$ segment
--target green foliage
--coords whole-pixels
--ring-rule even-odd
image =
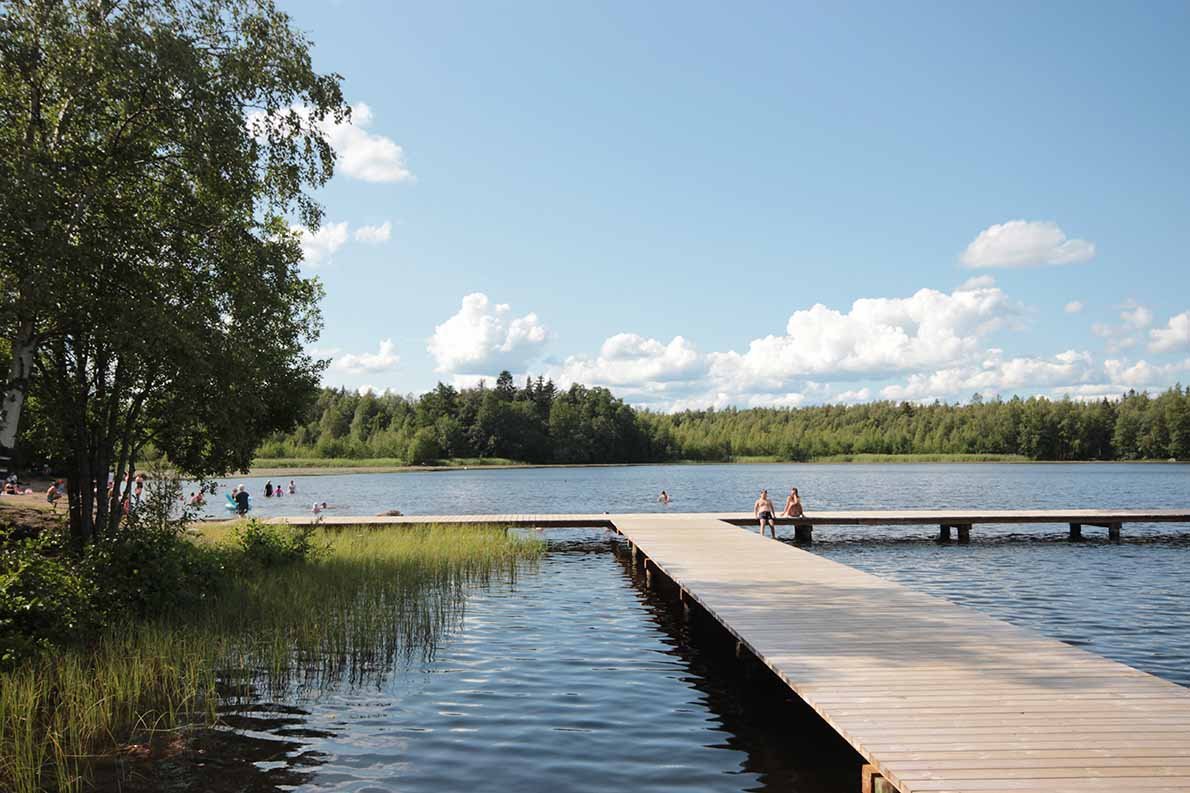
[[[0,26],[0,277],[8,287],[0,307],[0,335],[11,340],[9,356],[29,371],[6,384],[13,409],[0,416],[0,437],[11,431],[26,390],[36,422],[29,437],[55,433],[42,451],[68,474],[72,539],[81,546],[121,520],[120,495],[94,503],[91,483],[133,466],[150,440],[177,466],[197,477],[247,466],[264,435],[289,426],[315,392],[322,366],[304,351],[320,330],[320,285],[300,271],[301,251],[289,218],[316,228],[322,216],[312,191],[331,177],[334,159],[323,122],[343,122],[349,114],[336,76],[313,71],[309,41],[270,0],[196,0],[180,3],[139,0],[97,5],[89,0],[5,4]]]
[[[251,519],[236,527],[235,534],[237,543],[247,563],[264,567],[275,567],[301,561],[312,560],[321,556],[327,551],[326,546],[317,544],[314,539],[316,530],[312,525],[296,526],[264,523],[255,519]]]
[[[858,455],[925,455],[992,459],[1003,456],[1048,460],[1190,459],[1190,391],[1177,386],[1155,397],[1133,393],[1118,400],[1089,402],[1040,398],[997,400],[972,399],[967,405],[879,402],[857,405],[684,411],[668,415],[635,410],[604,389],[576,385],[562,392],[540,378],[515,389],[509,376],[501,378],[499,389],[480,387],[459,391],[443,383],[419,398],[323,389],[295,431],[271,436],[259,449],[259,456],[273,458],[388,458],[420,465],[442,457],[503,458],[536,463],[656,462],[670,460],[728,461],[752,457],[793,461],[848,458]]]
[[[294,432],[273,434],[258,449],[259,458],[394,458],[409,464],[429,464],[444,458],[483,460],[493,458],[538,463],[643,462],[671,457],[662,437],[659,446],[641,415],[605,389],[576,385],[562,392],[544,378],[530,379],[519,389],[508,372],[503,372],[493,389],[482,383],[477,387],[461,390],[442,384],[418,398],[388,394],[381,396],[324,388]]]
[[[94,635],[76,635],[53,655],[35,656],[0,674],[0,789],[32,793],[47,789],[69,792],[88,788],[85,763],[96,759],[103,765],[118,746],[149,741],[157,730],[185,739],[181,726],[213,724],[230,707],[302,688],[323,692],[340,685],[378,687],[402,658],[431,655],[444,632],[460,624],[467,590],[496,576],[515,575],[518,565],[539,557],[544,543],[517,538],[496,527],[438,526],[402,531],[377,531],[354,528],[317,532],[312,543],[329,549],[324,556],[277,567],[237,561],[247,552],[235,547],[223,549],[230,556],[222,588],[200,606],[146,619],[113,618]],[[217,552],[205,536],[195,542]]]
[[[4,530],[0,538],[0,669],[13,666],[19,661],[75,640],[79,634],[94,626],[97,617],[93,607],[94,581],[78,574],[77,563],[61,546],[59,538],[47,536],[11,539],[12,530]]]

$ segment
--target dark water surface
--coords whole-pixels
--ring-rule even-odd
[[[744,673],[736,660],[720,656],[727,643],[715,635],[691,635],[677,611],[640,587],[603,532],[571,530],[546,533],[552,548],[536,569],[469,595],[463,627],[443,641],[431,660],[400,668],[365,688],[333,687],[314,697],[228,712],[227,727],[200,737],[195,752],[153,768],[142,790],[163,788],[172,770],[175,787],[193,790],[459,791],[463,790],[854,791],[857,759],[764,675]],[[256,500],[265,514],[294,514],[297,503],[325,498],[346,514],[373,514],[392,507],[413,513],[650,511],[660,509],[654,495],[664,487],[675,495],[670,511],[748,510],[760,485],[781,494],[790,483],[799,486],[810,508],[1081,507],[1182,507],[1190,505],[1190,467],[1174,465],[739,465],[469,471],[297,478],[300,499]],[[1083,543],[1068,543],[1064,526],[974,527],[972,544],[941,546],[930,540],[937,528],[818,528],[814,551],[1190,686],[1190,527],[1125,525],[1123,544],[1109,544],[1092,528]],[[246,480],[258,492],[264,480]]]
[[[598,529],[570,531],[533,570],[522,570],[515,579],[470,593],[462,628],[440,641],[431,660],[415,660],[361,687],[333,687],[301,700],[227,707],[223,727],[203,733],[180,755],[135,769],[118,785],[121,790],[266,791],[612,791],[799,791],[803,793],[842,793],[857,787],[860,758],[762,670],[747,671],[718,632],[692,638],[680,612],[636,581],[627,560],[613,553],[611,536]]]

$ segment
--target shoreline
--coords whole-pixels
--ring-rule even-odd
[[[271,465],[255,466],[242,476],[255,477],[282,477],[390,473],[443,473],[457,471],[528,469],[619,468],[674,466],[753,465],[926,465],[949,464],[972,465],[1112,465],[1117,464],[1140,465],[1190,465],[1189,461],[1167,460],[1034,460],[1011,455],[998,459],[988,455],[957,455],[950,457],[943,455],[841,455],[802,461],[792,461],[767,458],[745,458],[728,461],[679,460],[660,462],[618,463],[531,463],[404,465],[369,465],[363,460],[361,465],[332,464],[319,466],[316,459],[310,459],[311,465]]]

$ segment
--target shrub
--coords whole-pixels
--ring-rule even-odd
[[[185,529],[195,517],[191,509],[181,507],[182,482],[175,471],[159,466],[150,470],[142,498],[118,530],[98,540],[88,548],[84,561],[84,573],[94,582],[100,608],[107,617],[141,617],[196,605],[212,594],[221,581],[223,566],[218,549],[198,546],[184,538]]]
[[[272,567],[317,558],[325,552],[327,548],[314,542],[315,526],[298,527],[268,524],[251,518],[236,529],[236,538],[247,562],[264,567]]]
[[[44,535],[0,542],[0,667],[9,667],[42,651],[53,649],[75,639],[95,623],[97,615],[94,605],[94,588],[89,579],[81,573],[76,559],[62,550],[59,538]]]

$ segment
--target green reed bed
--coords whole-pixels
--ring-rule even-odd
[[[542,542],[514,537],[501,529],[461,526],[439,526],[422,528],[317,530],[308,540],[316,551],[311,559],[264,565],[253,561],[233,536],[208,542],[225,558],[226,582],[207,604],[166,618],[112,625],[87,645],[30,661],[0,675],[0,789],[21,793],[86,789],[88,761],[184,728],[214,724],[222,708],[264,697],[302,698],[334,685],[378,684],[408,659],[430,656],[445,633],[460,623],[467,590],[497,577],[506,578],[544,552]]]

